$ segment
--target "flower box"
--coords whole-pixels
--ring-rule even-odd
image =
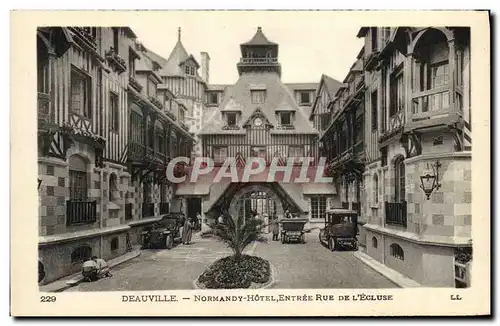
[[[126,71],[127,67],[125,60],[119,56],[119,54],[115,52],[115,50],[111,47],[105,54],[106,59],[107,59],[110,64],[110,65],[114,66],[115,70],[121,73],[125,71]]]

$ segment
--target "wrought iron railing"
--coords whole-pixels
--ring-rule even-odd
[[[132,203],[128,203],[126,204],[125,205],[125,220],[131,220],[133,218],[132,211]]]
[[[397,202],[393,203],[385,202],[385,212],[386,224],[398,225],[406,227],[407,225],[407,201]]]
[[[273,64],[278,63],[278,59],[276,58],[269,57],[265,57],[263,58],[241,58],[240,61],[241,64]]]
[[[142,206],[142,216],[145,217],[151,217],[155,215],[154,212],[154,203],[143,203]]]
[[[66,202],[66,211],[67,219],[66,221],[67,225],[91,224],[97,221],[97,208],[96,201],[70,201],[72,200]]]

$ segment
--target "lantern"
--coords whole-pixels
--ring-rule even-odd
[[[441,185],[439,182],[439,168],[442,166],[438,160],[435,164],[427,165],[427,168],[421,176],[420,175],[421,183],[420,188],[423,190],[426,196],[427,200],[429,200],[431,195],[434,190],[438,190]]]

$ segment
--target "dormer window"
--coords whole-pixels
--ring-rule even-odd
[[[186,74],[191,76],[195,76],[195,72],[196,72],[194,67],[187,65],[185,67],[185,72]]]
[[[284,125],[287,126],[291,125],[291,112],[280,112],[279,115],[280,125]]]
[[[228,127],[229,126],[236,126],[237,120],[237,113],[235,112],[228,112],[227,114],[226,112],[226,117]]]
[[[303,105],[310,105],[311,103],[311,99],[310,94],[311,96],[310,92],[301,92],[300,95],[300,104]]]
[[[208,96],[208,104],[211,105],[217,105],[218,103],[218,93],[214,92],[213,93],[209,93]]]
[[[251,93],[252,104],[261,104],[265,102],[266,95],[266,91],[264,90],[252,90]]]

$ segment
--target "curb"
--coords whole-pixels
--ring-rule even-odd
[[[275,285],[276,283],[276,272],[274,267],[271,263],[270,265],[271,273],[269,281],[263,284],[262,287],[256,288],[236,289],[234,290],[261,290],[268,289]],[[200,286],[198,280],[201,275],[201,273],[193,282],[193,288],[196,290],[228,290],[226,289],[208,289],[201,287]]]
[[[43,287],[50,287],[52,283],[47,284],[39,287],[40,292],[62,292],[66,290],[79,284],[83,278],[79,273],[67,280],[57,280],[53,283],[57,282],[61,282],[61,286],[53,286],[53,289],[43,291]],[[141,254],[141,250],[137,250],[130,255],[130,256],[125,259],[121,260],[117,260],[116,262],[109,263],[109,268],[112,268],[124,263],[137,257]]]
[[[408,288],[421,287],[422,285],[415,281],[388,267],[377,261],[366,254],[362,252],[358,251],[354,253],[354,257],[355,257],[368,266],[385,277],[390,281],[401,288]]]

